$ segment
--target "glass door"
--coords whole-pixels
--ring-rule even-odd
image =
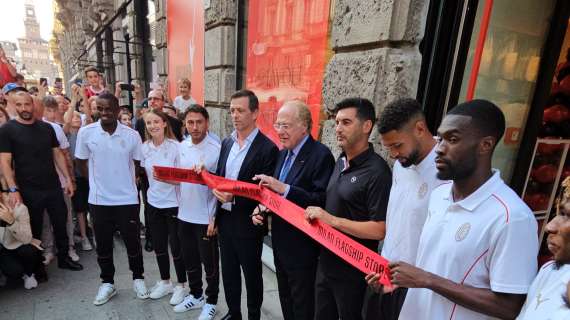
[[[506,116],[507,128],[503,139],[498,146],[494,154],[493,166],[501,170],[503,179],[509,181],[512,175],[534,93],[541,57],[556,0],[519,0],[514,7],[512,1],[504,0],[481,0],[478,5],[464,73],[459,94],[458,102],[474,99],[487,99],[498,105]],[[481,32],[485,18],[488,18],[488,28],[485,34]],[[477,46],[485,35],[483,46]],[[491,6],[489,15],[489,1]]]

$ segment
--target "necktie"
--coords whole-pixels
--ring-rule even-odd
[[[288,153],[282,168],[281,172],[279,176],[279,180],[282,182],[284,182],[289,172],[292,165],[293,161],[292,161],[294,153],[292,151],[288,151]]]

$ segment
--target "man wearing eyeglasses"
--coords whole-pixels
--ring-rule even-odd
[[[161,111],[162,113],[165,103],[165,98],[164,94],[162,90],[151,90],[148,95],[148,105],[152,110]],[[169,122],[172,129],[178,141],[183,141],[182,132],[182,122],[176,118],[168,116]],[[135,128],[139,133],[143,142],[146,140],[145,134],[146,130],[146,127],[143,116],[136,121]],[[140,96],[140,94],[135,93],[135,96]],[[137,101],[137,103],[142,103],[142,98],[141,101]],[[137,85],[135,85],[135,91],[137,90]]]
[[[312,120],[310,111],[305,103],[298,101],[291,101],[285,103],[280,109],[274,126],[283,147],[278,156],[276,168],[272,177],[261,174],[255,175],[254,180],[259,180],[261,185],[270,189],[303,208],[310,206],[324,206],[325,202],[327,185],[335,165],[334,157],[328,148],[311,137]],[[277,215],[272,215],[272,241],[281,307],[285,320],[301,319],[312,320],[314,316],[314,290],[319,250],[318,244],[302,232],[291,225]],[[257,210],[252,217],[253,224],[264,225],[265,215]]]

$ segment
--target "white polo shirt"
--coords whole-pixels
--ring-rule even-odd
[[[570,280],[570,265],[567,264],[557,267],[553,260],[543,266],[534,280],[530,288],[525,302],[517,320],[531,320],[540,319],[547,320],[570,319],[570,309],[561,298],[567,296],[567,285]]]
[[[460,284],[489,289],[495,292],[517,294],[526,294],[536,273],[538,245],[536,220],[527,206],[501,179],[499,171],[493,170],[493,176],[473,193],[461,201],[453,202],[452,183],[444,184],[433,191],[430,199],[428,215],[420,239],[416,264],[420,268]],[[465,308],[428,289],[410,288],[408,292],[400,316],[400,320],[423,319],[459,319],[464,320],[492,318]]]
[[[158,181],[153,178],[153,166],[178,167],[179,161],[179,145],[178,141],[171,139],[166,139],[159,146],[155,146],[150,138],[141,146],[142,155],[141,166],[145,168],[149,183],[149,188],[147,192],[147,199],[148,203],[156,208],[171,208],[178,207],[178,187],[174,185]]]
[[[427,216],[429,200],[432,190],[445,182],[436,177],[437,171],[435,164],[435,146],[430,152],[419,164],[404,168],[399,161],[395,162],[392,174],[392,185],[387,209],[386,234],[381,254],[390,261],[403,261],[411,264],[415,264],[419,240],[423,226]]]
[[[79,131],[77,139],[75,156],[79,159],[88,160],[89,176],[89,182],[90,188],[88,202],[94,205],[112,206],[138,204],[138,194],[136,184],[134,160],[141,161],[141,138],[137,131],[119,123],[114,133],[110,135],[102,129],[99,121],[83,127]]]
[[[186,222],[191,223],[207,225],[214,216],[216,208],[216,199],[211,191],[207,186],[188,183],[180,183],[180,201],[178,215],[179,219]],[[203,164],[205,169],[212,172],[216,170],[221,147],[220,143],[208,134],[199,144],[193,144],[191,138],[180,143],[180,168],[192,168],[193,166]]]

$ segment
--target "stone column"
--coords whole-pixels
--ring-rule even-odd
[[[370,99],[375,105],[378,114],[386,104],[400,97],[415,97],[418,83],[421,61],[419,43],[423,36],[428,0],[368,0],[364,1],[336,0],[334,4],[334,14],[330,41],[330,45],[334,53],[326,68],[323,86],[323,99],[325,110],[330,113],[334,108],[335,104],[344,98],[358,96]],[[340,151],[335,142],[334,120],[326,120],[323,124],[321,140],[337,155]],[[370,139],[374,142],[377,134],[375,129]]]
[[[166,0],[154,0],[156,12],[155,21],[155,41],[156,47],[154,51],[155,59],[157,67],[158,79],[162,84],[167,84],[168,68],[167,36],[166,35],[167,31],[166,8]],[[153,79],[155,76],[153,74]]]
[[[236,86],[235,66],[236,64],[236,36],[237,0],[210,0],[210,6],[205,11],[205,91],[204,95],[205,99],[205,104],[210,114],[210,129],[222,138],[230,134],[232,130],[228,109],[231,95],[235,90]]]

